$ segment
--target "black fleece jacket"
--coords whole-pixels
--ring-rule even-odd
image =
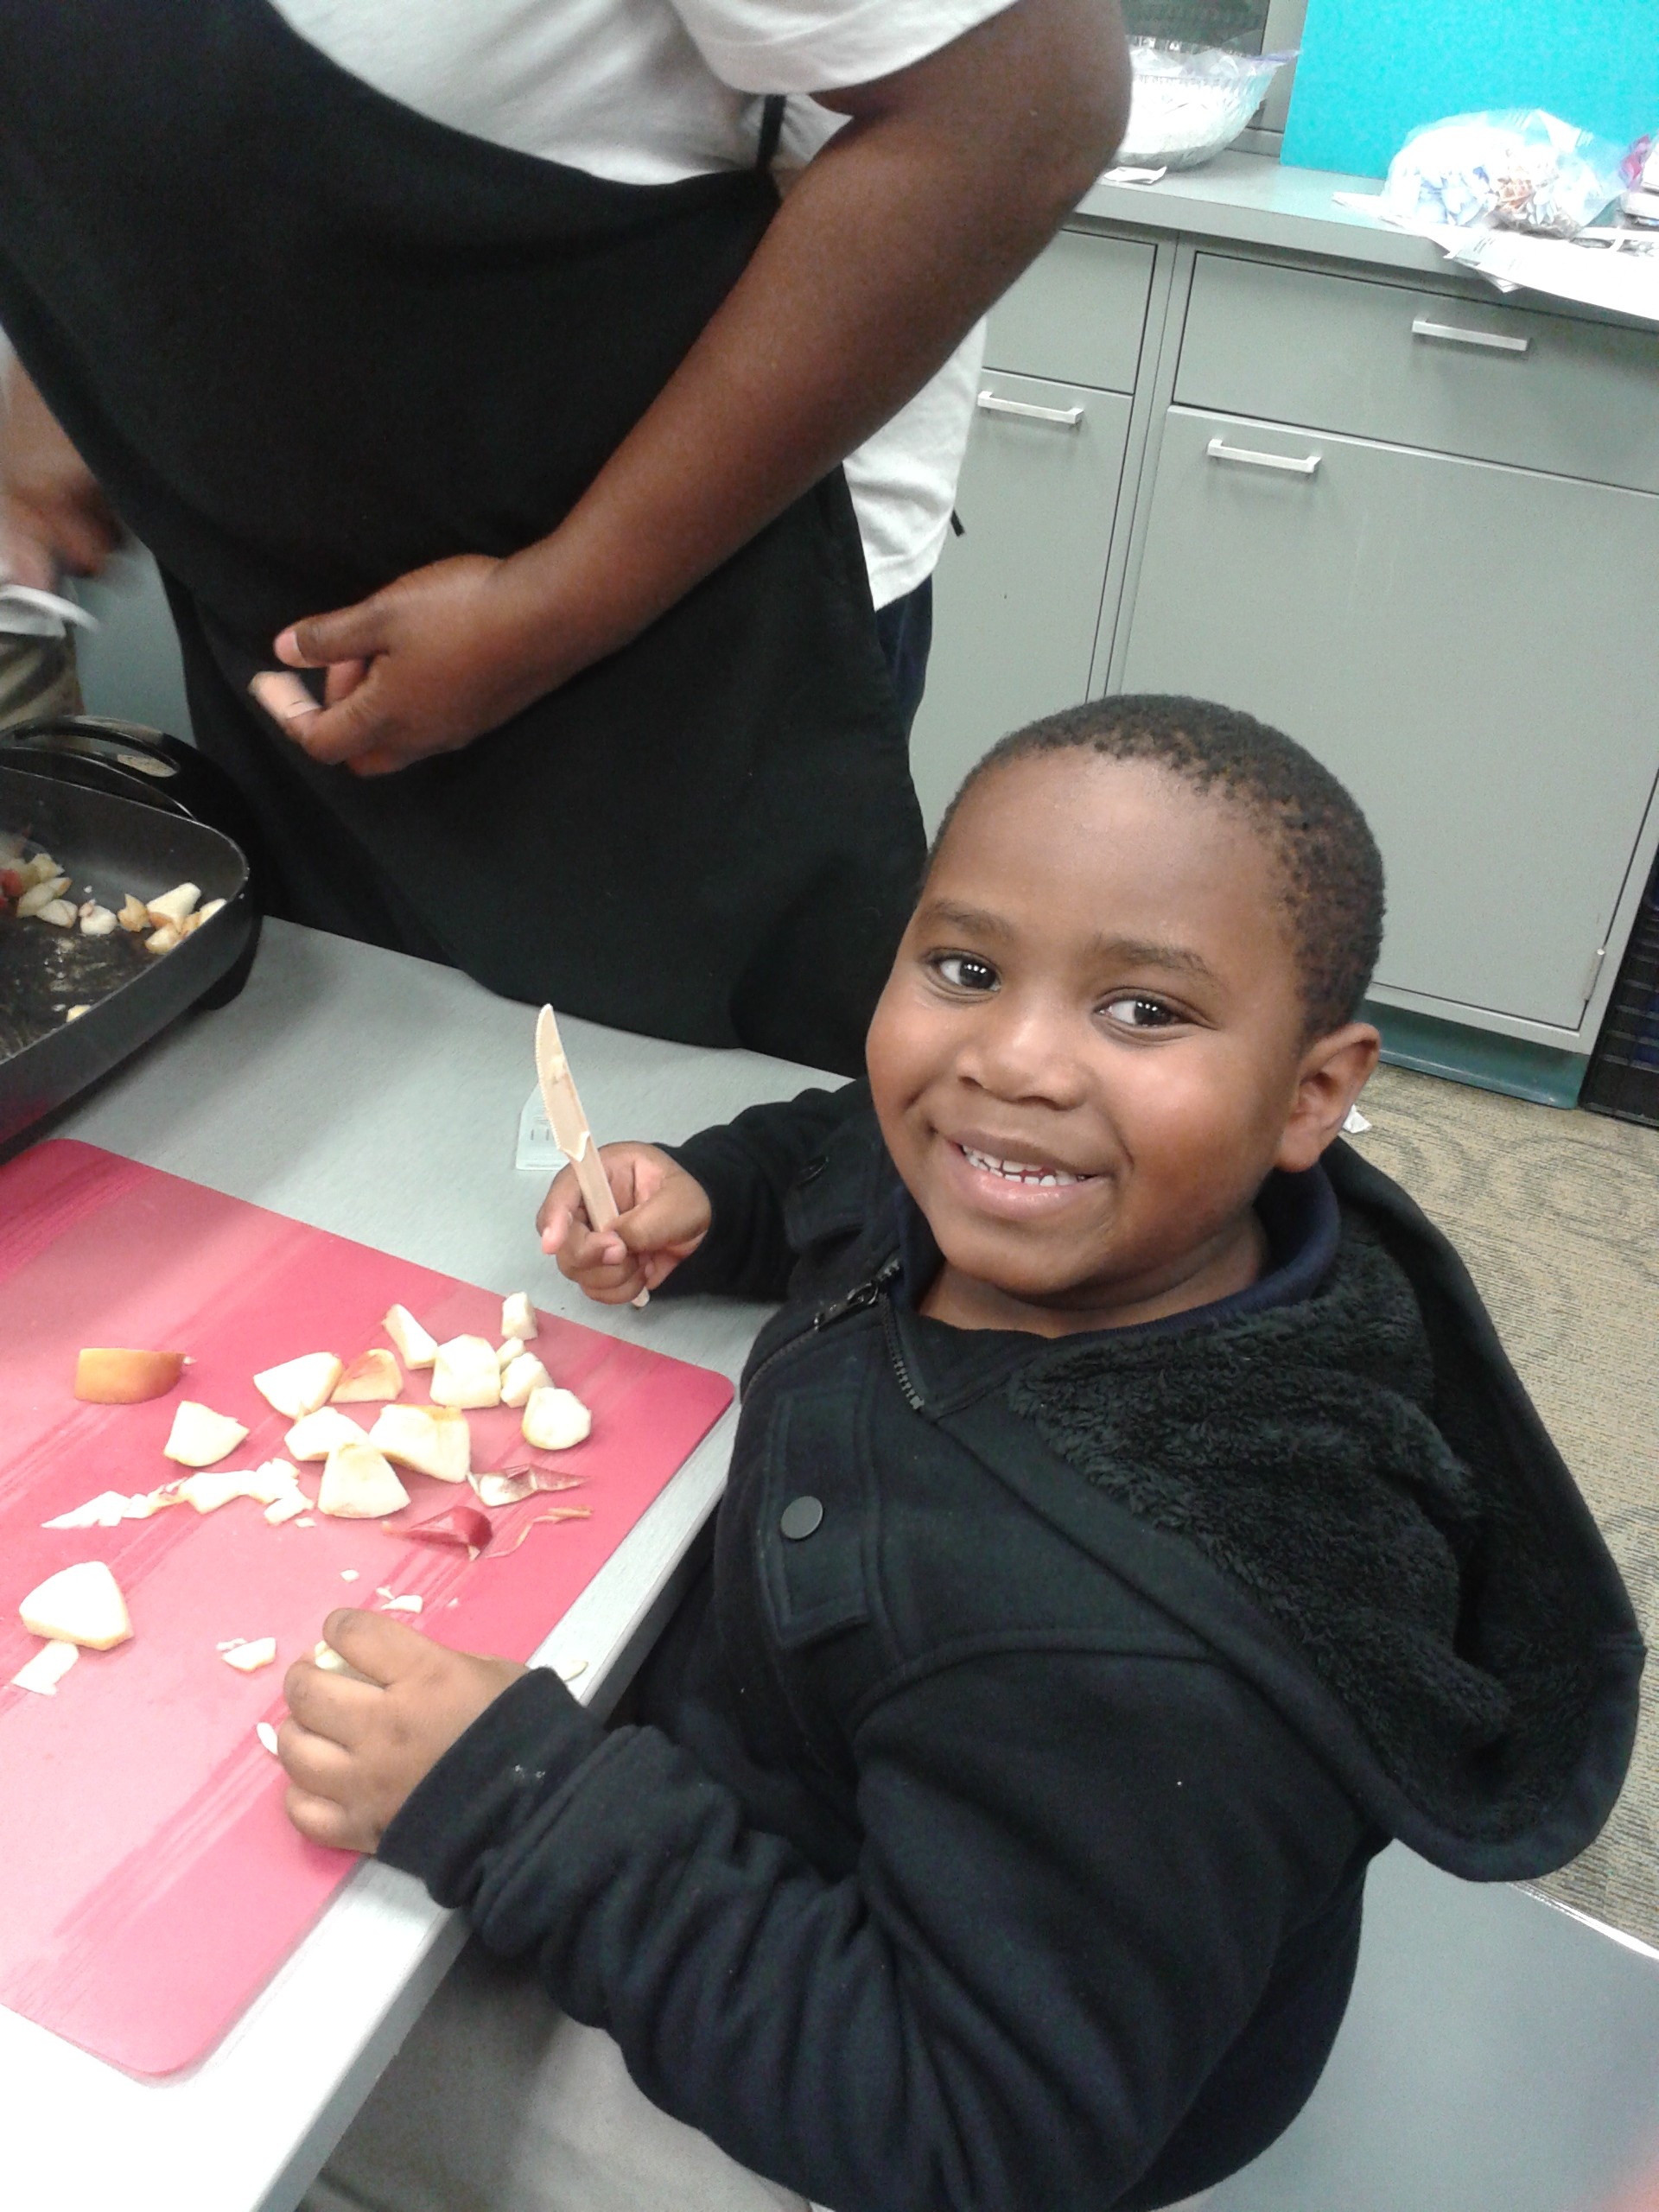
[[[1093,2212],[1165,2204],[1236,2170],[1283,2130],[1316,2082],[1347,2001],[1366,1863],[1391,1835],[1474,1879],[1540,1874],[1581,1850],[1611,1809],[1630,1754],[1642,1648],[1618,1576],[1452,1251],[1396,1187],[1340,1145],[1327,1158],[1341,1228],[1325,1278],[1295,1303],[1208,1308],[1185,1325],[1050,1339],[944,1331],[897,1297],[899,1188],[861,1086],[753,1111],[678,1149],[714,1199],[712,1232],[674,1286],[791,1299],[756,1343],[713,1562],[647,1670],[641,1724],[605,1732],[543,1671],[500,1697],[416,1789],[381,1845],[502,1954],[524,1957],[572,2016],[608,2028],[645,2092],[752,2167],[842,2212]]]

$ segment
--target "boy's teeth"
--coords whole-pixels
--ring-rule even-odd
[[[1059,1170],[1046,1170],[1030,1164],[997,1159],[976,1151],[964,1145],[961,1147],[969,1162],[981,1169],[1007,1179],[1046,1186],[1077,1184],[1086,1179],[1083,1176]]]

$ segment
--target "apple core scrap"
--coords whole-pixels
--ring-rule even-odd
[[[465,1549],[472,1560],[489,1551],[494,1532],[489,1512],[578,1485],[582,1478],[527,1464],[493,1472],[474,1471],[467,1411],[505,1405],[520,1412],[523,1439],[538,1452],[569,1450],[592,1433],[589,1409],[557,1384],[531,1346],[538,1320],[526,1293],[514,1293],[503,1303],[500,1344],[466,1334],[440,1344],[404,1306],[393,1305],[381,1324],[392,1348],[374,1347],[347,1363],[331,1352],[303,1353],[253,1375],[253,1389],[289,1423],[284,1453],[249,1468],[220,1465],[250,1434],[250,1424],[193,1399],[180,1400],[162,1453],[190,1472],[132,1495],[107,1490],[45,1522],[47,1529],[71,1531],[113,1527],[184,1505],[207,1515],[241,1497],[259,1504],[268,1524],[311,1526],[313,1514],[348,1520],[376,1520],[402,1539]],[[107,1562],[84,1559],[50,1574],[19,1601],[20,1621],[42,1642],[11,1680],[11,1687],[53,1697],[83,1651],[108,1652],[135,1635],[125,1598]],[[189,1362],[181,1351],[92,1346],[79,1353],[73,1389],[80,1402],[111,1406],[142,1405],[176,1388]],[[392,1522],[411,1502],[398,1469],[467,1488],[471,1498],[414,1521]],[[221,1639],[214,1653],[230,1669],[252,1675],[276,1660],[276,1638],[260,1635]],[[589,1517],[591,1508],[561,1503],[524,1522],[511,1551],[540,1522]],[[407,1618],[423,1611],[422,1597],[379,1587],[381,1610]],[[404,1370],[430,1370],[430,1403],[403,1402]],[[377,1408],[369,1428],[338,1408],[344,1403]],[[326,1644],[316,1645],[316,1663],[352,1672]],[[315,1497],[303,1488],[301,1467],[321,1464]],[[262,1719],[255,1733],[274,1752],[276,1732]]]

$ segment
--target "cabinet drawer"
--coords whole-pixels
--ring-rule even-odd
[[[991,312],[985,362],[995,370],[1128,392],[1133,390],[1146,317],[1154,261],[1153,247],[1133,241],[1062,231]]]
[[[1179,403],[1644,490],[1659,492],[1659,336],[1506,304],[1495,295],[1467,298],[1370,278],[1352,278],[1208,253],[1197,257],[1175,393]]]
[[[991,395],[1028,412],[976,413],[957,496],[966,534],[947,541],[935,577],[935,624],[926,690],[912,735],[912,767],[930,834],[967,771],[1001,734],[1041,715],[1081,701],[1087,690],[1128,433],[1130,401],[1118,393],[992,373],[985,380]]]

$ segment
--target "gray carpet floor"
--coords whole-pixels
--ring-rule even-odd
[[[1650,1648],[1659,1645],[1659,1132],[1586,1114],[1541,1107],[1385,1067],[1360,1101],[1374,1128],[1356,1146],[1400,1181],[1456,1243],[1489,1306],[1516,1368],[1573,1473],[1624,1574]],[[1649,1662],[1637,1749],[1622,1798],[1602,1836],[1580,1859],[1537,1885],[1543,1894],[1659,1948],[1659,1651]]]

